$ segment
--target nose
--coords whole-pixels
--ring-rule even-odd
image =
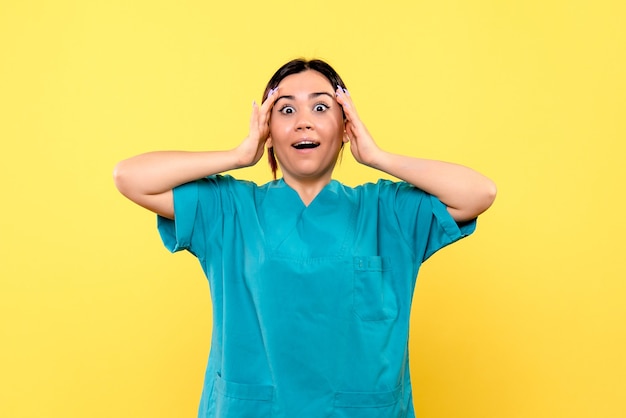
[[[301,115],[296,122],[295,126],[295,130],[300,131],[313,129],[313,125],[307,115]]]

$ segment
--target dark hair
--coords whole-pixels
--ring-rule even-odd
[[[326,62],[318,59],[308,60],[300,58],[290,61],[279,68],[271,78],[267,84],[263,96],[263,102],[266,100],[270,90],[276,88],[284,78],[290,75],[297,74],[309,70],[313,70],[321,74],[327,78],[334,90],[338,86],[346,90],[346,85],[336,71]],[[268,161],[273,174],[275,180],[278,166],[272,147],[268,148]]]

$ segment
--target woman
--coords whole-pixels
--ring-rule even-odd
[[[159,230],[166,246],[172,251],[187,249],[198,258],[209,280],[213,304],[213,337],[199,417],[414,417],[408,361],[408,325],[413,290],[420,264],[437,250],[473,232],[477,216],[491,206],[496,194],[493,181],[468,168],[453,164],[393,154],[379,148],[359,118],[343,81],[327,63],[319,60],[294,60],[281,67],[267,84],[262,105],[253,105],[249,134],[239,146],[229,151],[148,153],[120,162],[115,171],[116,186],[126,197],[159,215]],[[399,182],[384,180],[351,188],[332,179],[333,170],[344,144],[348,143],[356,161],[403,180]],[[279,167],[283,177],[261,186],[218,173],[257,164],[266,148],[275,179]]]

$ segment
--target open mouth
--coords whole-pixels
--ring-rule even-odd
[[[304,140],[296,143],[292,144],[292,148],[293,147],[300,150],[305,149],[310,149],[318,147],[320,144],[317,142],[308,140]]]

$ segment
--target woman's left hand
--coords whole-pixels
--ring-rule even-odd
[[[377,157],[382,151],[376,144],[372,137],[363,123],[360,119],[356,110],[349,92],[338,85],[335,93],[337,102],[342,106],[345,117],[345,134],[350,144],[351,151],[355,159],[360,163],[369,166],[374,166]]]

